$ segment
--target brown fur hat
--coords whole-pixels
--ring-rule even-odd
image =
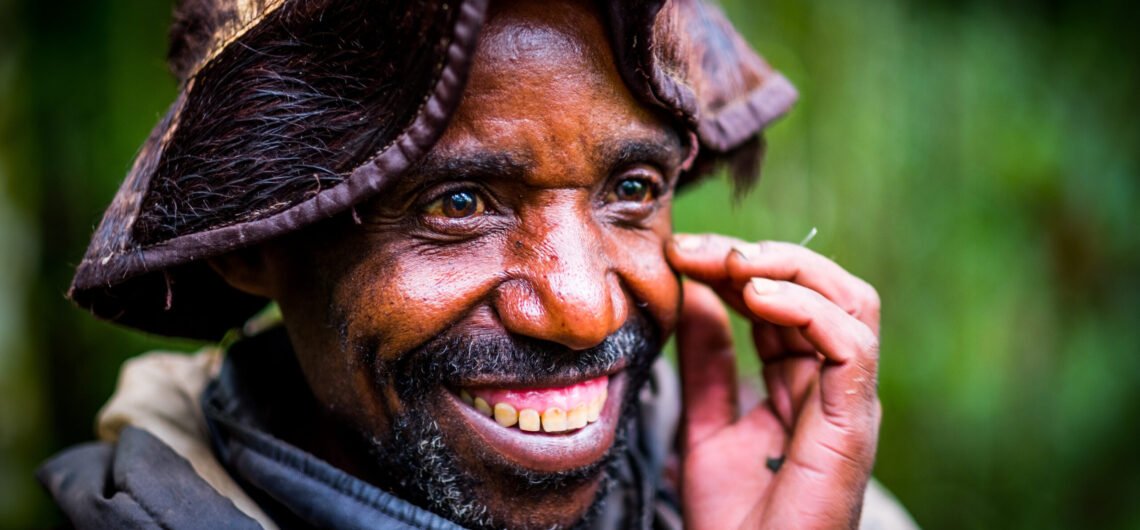
[[[96,232],[74,278],[69,297],[96,316],[158,334],[215,340],[256,312],[266,301],[232,289],[210,270],[204,259],[265,241],[343,213],[375,195],[428,152],[441,135],[462,94],[488,0],[180,0],[171,33],[170,64],[182,87],[179,96],[151,133]],[[634,0],[599,2],[619,70],[633,94],[695,134],[700,146],[698,169],[718,160],[757,159],[763,128],[787,111],[797,96],[790,83],[753,52],[717,9],[700,0]],[[693,181],[703,171],[693,170],[682,181]]]

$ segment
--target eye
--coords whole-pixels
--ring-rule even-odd
[[[608,202],[613,202],[617,201],[642,203],[650,201],[654,199],[653,183],[644,178],[630,177],[619,180],[607,198]]]
[[[460,219],[478,216],[483,214],[485,210],[485,202],[479,194],[470,190],[459,190],[446,193],[426,206],[424,210],[426,215]]]

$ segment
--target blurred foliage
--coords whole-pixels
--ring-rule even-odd
[[[876,474],[927,528],[1140,528],[1140,460],[1135,453],[1140,407],[1140,246],[1134,209],[1140,202],[1140,131],[1135,114],[1140,93],[1140,48],[1130,5],[1122,2],[889,0],[737,0],[724,3],[736,25],[802,92],[795,112],[771,129],[763,182],[749,195],[734,201],[728,184],[712,181],[680,199],[675,212],[678,231],[720,231],[744,238],[799,241],[814,226],[820,234],[810,245],[876,285],[884,300],[881,390],[885,412]],[[196,346],[147,337],[96,321],[68,304],[63,295],[92,230],[148,131],[175,96],[163,63],[169,3],[142,0],[47,2],[0,0],[0,386],[0,527],[45,526],[59,521],[31,474],[38,462],[67,445],[91,439],[92,417],[113,389],[118,366],[127,356],[158,347],[188,350]],[[746,372],[756,367],[747,346],[740,348]],[[745,343],[746,324],[736,321],[737,335]]]

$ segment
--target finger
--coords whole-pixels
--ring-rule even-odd
[[[730,279],[726,264],[726,259],[734,247],[745,244],[742,240],[717,234],[674,234],[672,245],[666,245],[666,257],[679,272],[703,283],[720,283]]]
[[[686,447],[692,447],[735,421],[738,410],[734,351],[727,313],[716,294],[707,287],[687,280],[683,287],[683,304],[677,332],[677,343],[680,366],[684,410],[683,429]]]
[[[808,396],[808,390],[817,382],[821,362],[813,358],[799,357],[763,368],[763,375],[773,409],[782,424],[787,431],[791,432],[797,422]]]
[[[818,376],[820,367],[820,356],[812,345],[805,340],[794,328],[779,327],[767,322],[758,322],[753,324],[752,332],[759,356],[763,362],[762,373],[773,410],[785,429],[791,431],[806,397],[807,391]],[[794,342],[788,343],[793,336]]]
[[[743,291],[743,298],[753,317],[781,326],[798,328],[803,335],[825,359],[821,377],[825,412],[840,418],[849,413],[858,400],[869,402],[875,397],[878,360],[878,340],[874,332],[867,326],[818,293],[794,283],[756,278]]]
[[[854,528],[860,519],[864,493],[873,468],[881,410],[877,401],[865,427],[851,430],[834,429],[824,417],[822,402],[822,384],[816,383],[808,392],[809,397],[792,437],[783,465],[774,478],[770,494],[762,510],[764,520],[793,521],[796,528]]]
[[[675,234],[672,244],[666,246],[666,255],[677,271],[690,279],[695,280],[709,286],[719,295],[722,300],[735,310],[742,313],[746,311],[740,292],[739,286],[735,286],[727,274],[726,260],[732,248],[739,240],[714,234]]]
[[[881,410],[875,389],[878,355],[877,337],[870,328],[818,293],[795,283],[756,279],[743,292],[744,301],[758,318],[780,325],[799,328],[804,336],[825,358],[819,377],[810,387],[794,427],[785,465],[777,475],[767,509],[793,512],[780,515],[801,518],[806,517],[823,527],[844,526],[857,519],[861,498],[873,464]]]
[[[739,298],[727,292],[740,290],[753,277],[763,277],[797,283],[816,291],[830,299],[878,333],[880,317],[880,301],[877,291],[866,282],[848,272],[834,262],[800,245],[790,243],[769,241],[753,243],[717,234],[675,234],[673,244],[666,246],[666,256],[678,272],[714,287],[726,302],[735,309],[743,312]]]
[[[815,356],[816,352],[815,346],[808,341],[797,328],[778,326],[765,321],[757,321],[753,317],[753,337],[760,360],[766,363],[778,362],[788,357]],[[751,310],[745,310],[744,315],[751,315]],[[743,301],[742,291],[740,292],[741,300]]]
[[[880,314],[880,301],[877,291],[866,282],[850,273],[834,262],[805,247],[791,243],[766,241],[758,243],[741,243],[735,246],[725,262],[725,272],[731,279],[733,285],[743,287],[744,283],[754,277],[760,277],[797,283],[821,294],[867,325],[874,332],[878,333]]]

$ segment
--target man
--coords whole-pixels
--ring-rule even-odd
[[[254,527],[552,528],[556,527],[829,528],[909,522],[877,489],[864,496],[874,459],[880,410],[876,395],[878,300],[873,289],[835,264],[796,245],[743,243],[723,236],[673,236],[669,209],[675,192],[721,161],[735,160],[742,176],[759,150],[757,135],[795,99],[791,86],[748,48],[717,11],[695,0],[623,3],[484,1],[419,2],[183,0],[177,11],[170,59],[183,91],[144,147],[77,272],[71,297],[98,316],[160,334],[217,339],[272,300],[279,306],[281,325],[252,326],[228,347],[220,371],[210,353],[191,358],[151,356],[127,366],[116,395],[101,415],[101,443],[74,448],[45,465],[40,478],[76,526]],[[741,412],[724,302],[753,320],[770,400]],[[676,330],[684,412],[678,421],[676,382],[658,352]]]

